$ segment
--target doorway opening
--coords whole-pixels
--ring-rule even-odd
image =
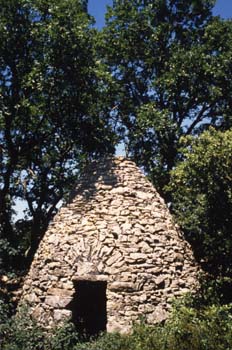
[[[75,283],[75,294],[72,303],[70,304],[70,308],[72,312],[72,320],[76,327],[80,335],[88,338],[92,336],[97,336],[101,332],[106,331],[107,320],[106,297],[106,293],[107,283],[102,281],[97,281],[81,280],[76,282]]]

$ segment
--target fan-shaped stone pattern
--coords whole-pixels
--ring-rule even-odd
[[[29,273],[24,285],[23,300],[29,303],[34,316],[45,326],[50,326],[72,315],[70,308],[75,294],[75,281],[104,281],[108,284],[106,292],[107,298],[107,330],[129,331],[132,323],[142,316],[150,323],[166,319],[170,301],[197,286],[197,274],[198,268],[194,260],[190,247],[174,224],[171,216],[163,200],[151,184],[133,162],[121,157],[102,161],[92,164],[82,176],[69,204],[61,208],[51,224],[40,245]]]

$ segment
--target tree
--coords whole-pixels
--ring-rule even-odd
[[[104,62],[108,65],[117,85],[117,92],[114,103],[117,108],[117,116],[121,123],[119,133],[124,128],[124,137],[130,155],[143,167],[166,200],[170,199],[164,189],[170,178],[170,171],[175,165],[178,160],[179,155],[178,151],[180,138],[184,135],[198,134],[212,125],[223,128],[228,128],[231,124],[230,111],[232,106],[231,93],[231,63],[232,25],[231,21],[226,21],[212,15],[213,0],[193,0],[189,1],[181,0],[114,0],[112,8],[108,8],[106,24],[101,37],[101,43],[104,56]]]
[[[102,103],[100,96],[106,92],[105,75],[104,70],[97,61],[94,46],[96,32],[91,27],[91,21],[86,11],[87,1],[71,0],[0,0],[0,6],[0,157],[0,249],[2,267],[10,266],[14,260],[16,267],[18,263],[16,257],[20,247],[24,252],[29,247],[29,261],[30,261],[49,222],[56,211],[57,204],[71,188],[79,171],[86,160],[94,158],[106,152],[110,153],[114,152],[114,137],[108,117],[109,108]],[[17,223],[13,219],[13,208],[18,199],[26,200],[28,208],[25,218]]]
[[[194,250],[199,259],[203,259],[206,269],[212,274],[217,277],[224,277],[231,278],[232,270],[232,237],[231,233],[232,211],[232,133],[232,129],[223,132],[210,128],[210,130],[206,131],[199,137],[187,137],[182,140],[182,154],[183,158],[172,172],[169,188],[173,196],[173,210],[178,222],[184,231],[186,236],[197,249]]]

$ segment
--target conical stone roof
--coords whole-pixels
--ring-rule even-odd
[[[68,205],[62,207],[50,225],[38,249],[23,288],[23,301],[28,303],[35,318],[46,327],[50,327],[68,317],[73,317],[77,324],[88,323],[90,317],[95,324],[101,323],[100,330],[116,331],[128,331],[134,321],[139,320],[141,316],[149,323],[165,320],[172,299],[196,288],[198,268],[189,245],[173,222],[171,215],[163,200],[152,185],[133,162],[122,157],[117,157],[92,164],[81,177]]]

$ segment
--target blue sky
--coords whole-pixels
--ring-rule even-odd
[[[95,17],[97,26],[101,28],[104,24],[104,15],[106,10],[106,6],[108,5],[112,5],[112,0],[89,0],[89,12]],[[214,10],[214,15],[219,15],[224,18],[232,18],[232,0],[217,0],[216,3]]]
[[[106,10],[107,5],[112,5],[113,1],[114,0],[89,0],[89,11],[91,15],[93,15],[96,21],[96,25],[99,29],[100,28],[104,25],[104,17]],[[214,15],[219,15],[223,18],[232,18],[232,0],[216,0],[215,6],[213,12]],[[123,155],[124,155],[125,151],[124,150],[124,145],[119,145],[117,149],[117,153]]]
[[[112,0],[89,0],[89,12],[94,16],[96,20],[96,24],[99,28],[103,26],[104,24],[104,15],[106,10],[106,6],[108,5],[112,5]],[[223,17],[224,18],[232,18],[232,0],[217,0],[216,5],[214,9],[214,15],[219,15]],[[23,217],[23,215],[22,211],[26,208],[25,203],[26,202],[20,201],[22,202],[18,202],[16,208],[15,208],[18,212],[17,218]],[[124,155],[125,155],[124,146],[125,145],[119,145],[118,149],[117,150],[117,154]]]

